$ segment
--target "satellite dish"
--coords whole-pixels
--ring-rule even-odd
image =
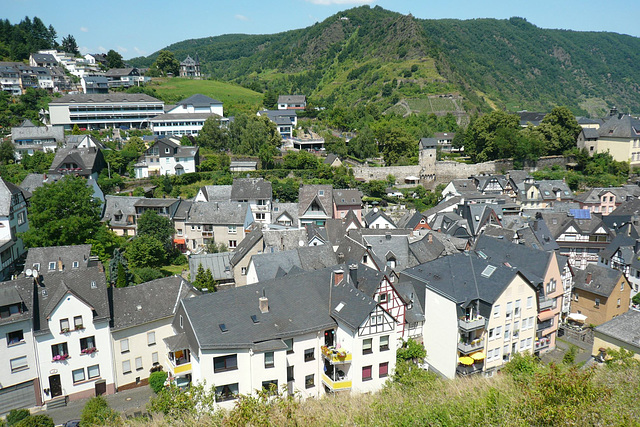
[[[31,277],[33,273],[31,269],[26,269],[26,272],[25,273],[27,277]]]
[[[301,247],[305,246],[305,242],[303,240],[299,240],[299,246]]]

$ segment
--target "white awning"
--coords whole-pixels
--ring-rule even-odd
[[[405,179],[405,181],[419,181],[420,178],[415,176],[407,176]]]
[[[588,317],[584,315],[579,313],[570,313],[568,317],[571,321],[572,320],[580,322],[584,322],[587,318]]]

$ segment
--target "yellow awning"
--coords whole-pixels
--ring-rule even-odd
[[[471,354],[470,357],[475,361],[477,361],[484,360],[486,356],[484,352],[485,351],[478,351],[476,352]]]
[[[471,365],[474,363],[474,359],[468,356],[464,356],[459,358],[459,363],[465,365]]]

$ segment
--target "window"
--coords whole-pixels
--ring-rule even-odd
[[[506,318],[507,320],[511,319],[512,313],[512,306],[513,306],[512,302],[508,302],[506,308]]]
[[[49,270],[55,270],[56,263],[54,262],[49,262]]]
[[[494,338],[495,329],[493,328],[492,327],[489,331],[489,334],[488,339],[491,340]]]
[[[183,328],[183,317],[181,314],[179,317],[179,322],[180,328]]]
[[[77,261],[73,261],[73,263],[72,267],[75,269],[77,269],[79,266],[79,262]]]
[[[381,336],[380,339],[380,351],[384,351],[389,350],[389,337],[388,335],[386,336]]]
[[[579,297],[577,293],[574,293],[574,301],[578,301],[579,299]]]
[[[310,361],[315,360],[314,349],[312,348],[308,349],[307,348],[304,352],[304,361],[306,362]]]
[[[265,220],[266,216],[265,218],[265,213],[256,213],[256,220]]]
[[[94,351],[96,347],[95,343],[95,339],[94,335],[89,337],[83,338],[80,339],[80,345],[82,354],[83,353],[93,352]]]
[[[501,336],[502,326],[498,326],[497,328],[496,326],[495,334],[495,338],[499,338]]]
[[[274,352],[265,352],[264,355],[264,364],[265,368],[270,368],[274,367]]]
[[[619,297],[617,300],[617,307],[620,307],[621,305],[621,300]]]
[[[158,352],[153,352],[152,355],[152,363],[154,366],[158,364],[159,363],[158,356]]]
[[[387,293],[383,293],[379,295],[378,300],[379,303],[383,303],[387,301],[388,294]]]
[[[129,343],[128,339],[124,339],[120,341],[121,354],[122,353],[130,352],[129,351]]]
[[[100,372],[99,365],[92,365],[94,366],[90,366],[87,368],[88,378],[91,379],[100,377]]]
[[[214,371],[215,373],[233,370],[238,370],[237,361],[237,354],[223,356],[214,358]]]
[[[143,368],[143,366],[142,357],[137,357],[135,360],[136,370],[142,370]]]
[[[373,352],[372,349],[372,338],[368,338],[363,340],[363,354],[370,354]]]
[[[514,317],[519,317],[520,315],[520,310],[521,300],[516,300],[515,304],[514,313]]]
[[[10,365],[11,371],[12,373],[17,372],[28,369],[28,367],[27,356],[24,356],[13,359],[10,360]]]
[[[155,331],[152,331],[147,333],[147,338],[148,346],[151,346],[156,344],[156,340]]]
[[[122,362],[122,368],[123,374],[126,374],[131,373],[131,367],[130,360],[126,360]]]
[[[599,298],[595,298],[595,307],[599,307],[600,305],[600,300]]]
[[[18,213],[18,225],[24,224],[26,220],[26,216],[24,211],[22,211]]]
[[[493,316],[496,317],[498,317],[500,314],[500,305],[495,305],[494,308]]]
[[[238,383],[233,383],[235,384],[231,384],[215,387],[215,396],[216,402],[226,401],[236,399],[238,395]]]
[[[76,383],[81,382],[85,380],[85,373],[83,368],[81,369],[73,370],[72,373],[73,378],[73,382]]]
[[[268,380],[262,382],[262,389],[270,394],[277,394],[278,390],[278,381],[276,380]]]
[[[287,382],[290,382],[295,380],[294,375],[294,366],[288,366],[287,369]]]
[[[519,332],[519,321],[515,321],[517,322],[514,322],[513,334],[513,338],[516,339],[518,338]]]
[[[18,344],[24,342],[23,330],[20,330],[16,331],[10,332],[6,334],[7,345],[9,346]]]
[[[67,342],[63,343],[55,344],[51,346],[52,352],[52,356],[54,360],[62,360],[66,359],[67,356],[68,358],[68,353]]]
[[[237,247],[237,241],[235,240],[229,240],[228,243],[228,247],[229,249],[233,249]]]
[[[510,324],[506,324],[508,325],[505,325],[504,338],[505,342],[506,341],[510,339],[510,329],[511,325]]]
[[[556,291],[556,282],[553,278],[547,285],[546,290],[547,295]]]
[[[370,365],[368,366],[364,366],[362,369],[362,381],[372,380],[372,366]]]
[[[69,321],[66,317],[65,319],[60,319],[60,327],[61,333],[64,333],[69,331],[70,330]]]
[[[228,233],[234,234],[237,233],[237,226],[235,225],[229,225],[228,228]]]
[[[293,346],[293,338],[289,339],[284,340],[285,345],[287,346],[287,354],[292,354],[294,353]]]
[[[527,297],[527,307],[526,305],[527,309],[528,309],[532,308],[533,304],[533,298],[534,297],[531,296]]]
[[[624,282],[625,281],[621,282],[620,289],[620,291],[624,291]]]
[[[176,233],[178,236],[182,236],[183,234],[183,230],[181,228],[177,228],[179,229],[176,229]]]
[[[314,374],[310,374],[310,375],[305,376],[305,388],[307,389],[315,387]]]
[[[382,378],[387,377],[388,375],[388,362],[384,362],[379,364],[379,377]]]
[[[82,316],[75,316],[74,319],[74,327],[77,331],[78,330],[84,329]]]

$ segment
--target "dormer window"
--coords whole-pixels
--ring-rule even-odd
[[[324,190],[319,190],[318,193],[319,196],[324,196]]]
[[[165,154],[170,154],[170,148],[165,148]]]
[[[72,266],[74,269],[79,267],[79,262],[77,261],[73,261],[73,265]]]
[[[92,281],[91,283],[91,287],[92,289],[96,289],[97,287],[97,285],[95,281]]]
[[[56,263],[54,262],[49,262],[49,270],[55,270]]]

